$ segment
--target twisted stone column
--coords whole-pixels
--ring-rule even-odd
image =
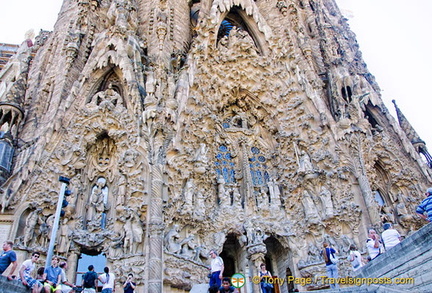
[[[152,175],[152,184],[149,207],[150,218],[149,225],[149,256],[148,258],[149,262],[147,267],[148,269],[148,293],[158,293],[162,292],[163,280],[163,233],[164,227],[162,213],[162,200],[163,180],[162,165],[154,165]]]

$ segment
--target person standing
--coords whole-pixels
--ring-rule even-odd
[[[47,268],[45,268],[44,275],[45,282],[44,285],[45,293],[49,293],[53,292],[56,293],[61,293],[61,273],[62,271],[60,267],[58,267],[59,262],[59,258],[57,256],[53,256],[52,259],[51,264],[52,265]]]
[[[33,252],[31,258],[26,260],[23,262],[19,271],[19,274],[23,285],[32,290],[31,292],[34,293],[40,293],[43,288],[41,283],[37,280],[32,277],[31,278],[31,273],[35,268],[35,263],[39,260],[40,254],[39,252]]]
[[[9,281],[13,279],[12,277],[18,265],[17,260],[16,253],[12,250],[13,246],[13,242],[8,240],[3,243],[3,252],[0,256],[0,274],[3,274],[10,265],[11,263],[12,265],[11,269],[7,277]]]
[[[96,289],[98,285],[98,276],[96,272],[94,272],[94,267],[93,265],[89,265],[88,268],[88,272],[85,273],[82,278],[82,282],[81,286],[84,290],[83,289],[83,293],[96,293]]]
[[[102,289],[102,293],[112,293],[115,289],[115,276],[113,273],[109,273],[109,269],[110,268],[106,267],[104,269],[104,274],[101,274],[98,279],[102,282],[103,286]]]
[[[394,229],[391,223],[385,223],[383,226],[384,230],[381,236],[382,236],[383,243],[386,250],[388,250],[397,245],[401,240],[401,236],[398,231]]]
[[[427,198],[423,200],[421,204],[417,207],[416,211],[420,216],[422,218],[429,221],[430,222],[432,222],[432,188],[428,188],[425,194],[427,197]],[[425,214],[426,212],[426,216]]]
[[[349,248],[349,253],[348,260],[350,261],[354,271],[358,270],[359,269],[363,266],[363,259],[360,253],[354,244],[351,244]]]
[[[210,267],[211,273],[209,284],[210,287],[214,286],[219,287],[221,286],[221,282],[223,275],[224,268],[224,264],[223,259],[219,256],[217,254],[215,250],[211,250],[210,253],[211,258],[212,258]]]
[[[337,264],[332,262],[331,257],[335,257],[333,256],[338,253],[337,252],[334,248],[331,248],[327,242],[323,242],[323,249],[321,253],[326,265],[327,277],[332,279],[330,282],[330,288],[333,289],[338,289],[339,287],[338,282],[337,284],[336,280],[338,277],[338,269]]]
[[[123,286],[124,290],[124,293],[133,293],[136,286],[136,283],[133,282],[133,274],[131,273],[127,275],[129,276],[128,277],[126,281]]]
[[[263,293],[271,293],[272,291],[273,285],[270,283],[269,283],[268,279],[272,277],[270,272],[267,269],[266,271],[266,266],[263,262],[260,266],[260,274],[259,272],[260,280],[260,285]]]
[[[374,229],[369,229],[368,232],[368,237],[369,237],[366,242],[366,244],[368,251],[370,259],[371,260],[375,259],[376,257],[382,253],[382,246],[379,235],[378,235]]]

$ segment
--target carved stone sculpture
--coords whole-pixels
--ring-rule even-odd
[[[47,252],[61,186],[59,175],[70,179],[68,187],[72,192],[59,227],[55,252],[68,259],[69,267],[80,267],[84,253],[106,259],[106,264],[118,277],[117,292],[128,273],[133,273],[137,282],[136,292],[161,293],[186,293],[207,282],[209,250],[214,249],[224,258],[227,273],[242,272],[246,277],[245,291],[259,292],[259,285],[250,282],[262,261],[271,265],[272,275],[318,278],[324,274],[324,264],[318,253],[324,241],[328,241],[341,252],[340,276],[349,275],[350,267],[346,262],[348,245],[365,243],[367,227],[380,227],[383,221],[391,221],[404,236],[427,224],[413,214],[432,180],[432,173],[421,157],[430,158],[424,143],[398,109],[399,126],[384,105],[379,88],[363,59],[354,35],[334,1],[174,0],[148,1],[124,0],[64,1],[54,32],[40,32],[32,46],[28,39],[0,72],[0,224],[6,236],[17,243],[16,250],[21,256],[31,251]],[[309,285],[293,284],[300,291],[325,289],[323,282]],[[378,204],[373,193],[379,191],[381,198]],[[286,293],[288,289],[285,283],[278,289]]]

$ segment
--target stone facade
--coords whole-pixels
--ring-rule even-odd
[[[122,283],[129,271],[135,274],[140,292],[183,292],[208,281],[209,249],[216,249],[225,260],[225,274],[242,273],[249,277],[257,275],[259,263],[265,262],[274,276],[315,277],[326,273],[320,253],[323,241],[328,241],[345,257],[352,242],[364,250],[367,227],[380,228],[383,222],[391,222],[405,236],[425,224],[413,212],[431,181],[431,173],[408,134],[409,122],[398,125],[381,100],[380,89],[367,69],[355,38],[333,0],[304,1],[248,0],[88,0],[64,0],[54,32],[40,32],[34,44],[27,41],[22,44],[16,55],[0,73],[0,123],[3,148],[12,151],[3,154],[1,175],[2,185],[0,223],[14,241],[23,260],[32,249],[46,252],[60,188],[59,175],[69,177],[73,193],[60,224],[55,252],[69,261],[69,267],[74,268],[81,253],[104,254],[108,265]],[[258,286],[249,282],[242,292],[259,292]],[[342,276],[349,272],[351,266],[343,261],[339,267]],[[307,290],[322,288],[323,284],[315,283],[298,289]],[[293,288],[285,283],[280,289],[284,293]],[[71,268],[68,277],[73,280],[75,273]]]

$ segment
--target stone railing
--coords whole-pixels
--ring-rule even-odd
[[[4,276],[0,275],[0,293],[27,293],[31,291],[25,287],[20,281],[14,280],[10,281]]]

